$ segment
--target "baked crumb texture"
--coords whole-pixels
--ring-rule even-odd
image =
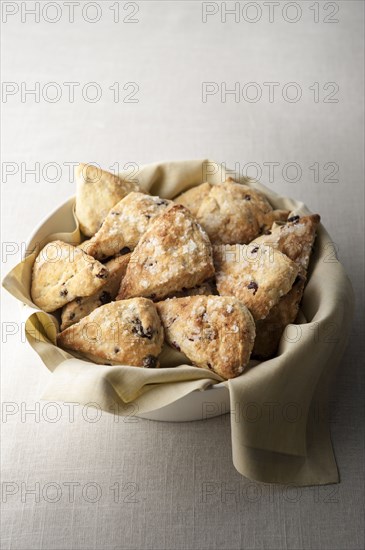
[[[131,181],[119,177],[92,165],[85,164],[81,164],[75,169],[76,189],[76,205],[75,212],[82,231],[85,236],[93,236],[99,229],[108,213],[114,205],[132,191],[139,191],[138,185]]]
[[[173,298],[158,303],[157,308],[164,327],[166,340],[171,346],[184,353],[192,363],[199,367],[211,370],[225,379],[236,377],[243,372],[249,361],[255,338],[255,324],[251,313],[240,301],[233,297],[217,296],[191,296],[184,298]]]
[[[271,227],[274,221],[287,219],[289,212],[285,210],[274,210],[265,196],[246,185],[236,183],[230,179],[222,184],[212,185],[205,183],[182,194],[174,200],[190,209],[193,214],[205,230],[213,244],[247,244]]]
[[[61,332],[58,337],[58,344],[62,347],[80,352],[92,360],[106,364],[115,365],[121,364],[139,367],[158,367],[158,357],[162,348],[164,337],[162,325],[153,302],[144,298],[134,298],[129,300],[114,302],[99,307],[80,321]]]
[[[154,220],[140,240],[132,254],[117,299],[123,299],[136,296],[145,296],[154,300],[161,299],[174,292],[196,287],[214,275],[214,270],[211,245],[206,233],[194,219],[190,211],[181,205],[174,205],[166,210]]]

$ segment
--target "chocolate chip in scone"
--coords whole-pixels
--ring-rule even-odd
[[[130,251],[131,251],[129,247],[124,247],[120,250],[120,254],[123,255],[130,253]]]
[[[156,357],[152,355],[147,355],[147,356],[143,358],[143,366],[146,368],[155,368],[157,364],[157,357]]]
[[[67,296],[68,292],[68,290],[66,289],[64,289],[60,291],[60,296],[64,297]]]
[[[81,304],[82,300],[82,298],[81,297],[77,297],[75,300],[77,304]]]
[[[257,247],[256,245],[251,251],[252,254],[256,253],[259,249],[258,245]]]
[[[175,321],[176,321],[177,317],[177,316],[173,317],[169,317],[166,321],[166,327],[169,328],[170,328]]]
[[[132,320],[132,324],[134,325],[132,328],[132,333],[137,334],[139,337],[144,338],[151,340],[153,335],[153,329],[150,327],[144,328],[139,318],[137,318]]]
[[[73,312],[69,314],[69,320],[73,320],[75,317],[75,313]]]
[[[115,216],[120,215],[120,212],[116,211],[111,211],[111,215],[117,215]]]
[[[180,346],[175,342],[171,342],[171,346],[175,348],[176,350],[180,352],[181,350]]]
[[[100,294],[99,299],[100,303],[103,305],[111,302],[112,300],[111,294],[108,291],[104,291]]]
[[[252,281],[247,285],[247,288],[251,290],[252,289],[254,290],[253,295],[255,295],[258,289],[258,284],[256,282]]]
[[[120,349],[119,347],[115,347],[114,349],[114,353],[119,353]]]
[[[251,196],[247,194],[246,194],[244,198],[246,201],[250,201],[251,200]]]
[[[299,215],[294,215],[296,216],[293,216],[287,219],[287,222],[297,223],[299,221],[300,217]]]
[[[106,279],[108,276],[108,270],[104,268],[105,269],[101,269],[99,273],[96,274],[96,277],[102,279]]]
[[[156,201],[156,204],[159,205],[167,205],[168,203],[168,201],[164,199],[160,199]]]

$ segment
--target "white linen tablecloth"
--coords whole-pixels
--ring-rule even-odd
[[[38,401],[51,375],[24,340],[17,303],[3,292],[2,335],[2,548],[21,550],[176,549],[357,549],[363,547],[363,368],[363,188],[363,6],[361,2],[299,3],[281,2],[272,13],[262,2],[241,2],[239,12],[224,17],[224,2],[82,2],[74,6],[74,22],[70,22],[70,7],[64,2],[40,3],[39,22],[27,10],[34,9],[35,2],[2,2],[3,87],[2,120],[2,267],[4,274],[19,261],[27,237],[42,217],[75,192],[69,166],[80,161],[98,163],[111,171],[156,161],[208,157],[253,176],[280,193],[302,200],[315,212],[319,212],[353,284],[358,308],[351,340],[340,367],[331,410],[332,436],[341,476],[341,485],[299,489],[253,483],[240,476],[232,465],[229,415],[192,423],[161,423],[97,413],[90,408]]]

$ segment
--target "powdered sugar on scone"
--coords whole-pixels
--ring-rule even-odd
[[[242,373],[248,364],[255,337],[255,326],[252,316],[246,307],[234,297],[208,296],[192,296],[184,298],[171,299],[156,303],[165,331],[166,339],[172,346],[181,351],[197,366],[211,370],[226,379],[235,377]]]
[[[213,275],[214,271],[211,246],[207,235],[195,221],[190,212],[181,205],[173,205],[155,219],[141,239],[133,253],[118,297],[123,298],[134,296],[147,296],[153,299],[162,298],[176,291],[195,287]]]
[[[131,192],[111,209],[99,230],[91,240],[88,249],[88,253],[98,259],[103,259],[118,253],[122,249],[126,247],[132,251],[138,243],[141,237],[155,218],[168,207],[173,204],[171,201],[154,196],[146,195],[141,193]]]

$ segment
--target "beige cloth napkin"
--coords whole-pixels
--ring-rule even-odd
[[[337,258],[330,237],[321,225],[311,261],[309,281],[304,293],[300,324],[289,326],[282,339],[277,357],[254,366],[237,378],[226,383],[230,393],[233,462],[239,473],[251,479],[264,482],[291,483],[298,485],[326,484],[338,482],[339,478],[330,438],[327,406],[330,383],[346,345],[353,313],[353,292],[350,282]],[[30,293],[31,270],[35,257],[33,252],[4,278],[3,285],[12,295],[28,306],[24,308],[27,339],[53,374],[51,383],[44,395],[44,399],[83,403],[97,403],[102,409],[127,414],[132,403],[140,414],[168,405],[195,390],[202,390],[223,380],[212,372],[184,364],[184,357],[166,347],[163,352],[161,369],[141,369],[125,366],[101,366],[80,359],[56,347],[55,338],[58,328],[57,317],[38,310],[31,300]],[[225,168],[214,162],[206,160],[159,163],[142,167],[136,177],[142,188],[162,197],[171,198],[191,187],[206,181],[217,183],[225,180]],[[257,182],[242,177],[242,181],[265,193],[275,208],[288,208],[295,213],[309,213],[304,204],[291,199],[280,197]],[[45,236],[40,246],[56,238],[76,244],[82,237],[75,219],[73,231]]]

